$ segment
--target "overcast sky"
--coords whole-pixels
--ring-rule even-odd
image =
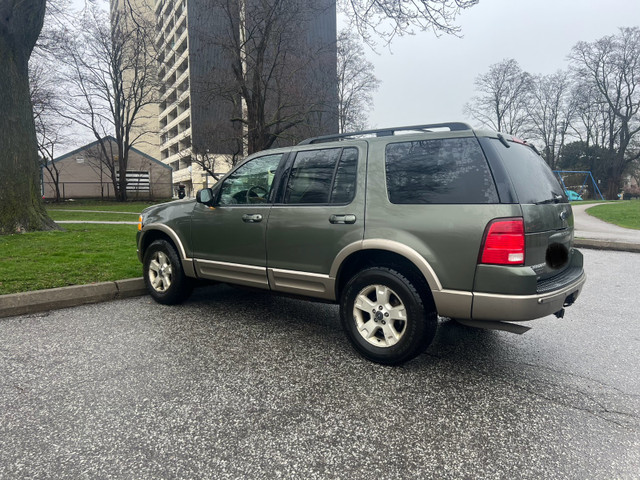
[[[523,70],[533,74],[548,74],[567,67],[566,56],[578,41],[592,41],[618,32],[618,27],[640,26],[640,0],[480,0],[479,4],[463,12],[456,21],[462,27],[462,38],[447,36],[436,37],[431,33],[427,32],[394,40],[390,52],[382,47],[378,48],[379,56],[369,51],[367,56],[375,65],[375,74],[383,83],[374,96],[374,107],[370,115],[370,126],[375,127],[409,125],[461,120],[477,125],[476,121],[464,115],[463,108],[474,94],[474,80],[479,74],[486,73],[491,65],[507,58],[515,58]]]

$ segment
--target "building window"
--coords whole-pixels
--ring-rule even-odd
[[[150,191],[150,175],[149,171],[134,171],[130,170],[126,172],[126,179],[127,183],[126,190],[128,192],[146,192]],[[120,176],[120,172],[117,172],[117,177],[119,182]]]

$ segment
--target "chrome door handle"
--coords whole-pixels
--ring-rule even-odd
[[[262,215],[260,214],[245,214],[242,216],[242,220],[246,223],[257,223],[262,221]]]
[[[356,221],[356,216],[352,214],[346,214],[344,215],[331,215],[329,219],[329,222],[333,224],[354,224]]]

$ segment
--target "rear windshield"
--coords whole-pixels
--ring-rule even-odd
[[[492,176],[481,148],[475,138],[451,138],[420,141],[392,143],[386,146],[386,177],[389,200],[395,204],[471,204],[498,203],[499,199]]]
[[[509,142],[510,148],[506,148],[498,139],[492,140],[496,149],[503,160],[503,164],[515,189],[520,204],[558,203],[568,203],[567,198],[556,176],[540,155],[536,154],[530,147],[517,143]]]

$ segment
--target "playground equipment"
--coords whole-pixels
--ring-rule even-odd
[[[590,171],[564,171],[558,170],[554,172],[558,177],[565,191],[573,190],[584,199],[593,198],[605,200],[597,184]]]

